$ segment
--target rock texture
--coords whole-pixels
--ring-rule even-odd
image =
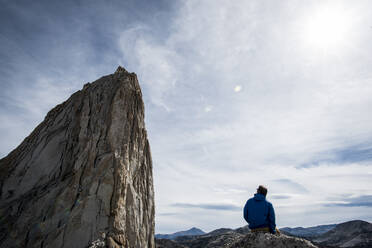
[[[266,248],[270,247],[285,248],[317,248],[311,242],[300,238],[292,237],[281,234],[282,235],[276,235],[260,233],[252,233],[245,228],[239,228],[234,230],[230,229],[219,229],[204,235],[196,236],[186,236],[178,237],[174,240],[156,239],[156,248],[170,248],[174,247],[193,248]]]
[[[154,247],[154,199],[151,156],[144,121],[144,107],[140,87],[135,73],[129,73],[123,68],[119,67],[115,73],[101,78],[95,82],[86,84],[83,89],[73,94],[68,100],[52,109],[47,115],[44,120],[19,146],[6,157],[0,160],[0,247]]]
[[[243,239],[233,244],[230,248],[263,248],[267,247],[286,248],[314,248],[317,247],[309,241],[299,238],[290,237],[282,234],[280,235],[262,234],[264,233],[254,234],[251,233],[246,235]]]
[[[177,243],[177,242],[167,239],[156,239],[156,248],[188,248],[184,246]]]

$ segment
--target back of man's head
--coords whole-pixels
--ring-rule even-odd
[[[258,185],[260,186],[257,188],[257,193],[260,194],[264,195],[266,197],[268,191],[267,188],[262,185]]]

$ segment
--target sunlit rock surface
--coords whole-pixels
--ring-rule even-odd
[[[242,231],[242,229],[238,229],[234,230],[226,230],[222,232],[218,232],[214,231],[204,235],[196,236],[189,236],[179,237],[174,240],[156,239],[156,248],[170,248],[174,247],[191,248],[268,248],[272,247],[279,248],[317,248],[311,242],[300,238],[292,237],[285,235],[274,235],[266,233],[252,233],[248,231]]]
[[[259,233],[257,234],[249,233],[244,238],[230,246],[232,248],[263,248],[267,247],[286,248],[313,248],[317,247],[310,242],[306,240],[299,238],[292,237],[281,234],[282,235],[275,235]]]
[[[0,161],[0,247],[154,247],[154,199],[151,156],[144,121],[144,107],[141,91],[135,73],[129,73],[123,68],[119,67],[115,73],[101,78],[95,82],[85,85],[83,89],[73,94],[68,100],[51,110],[40,125],[12,152]]]

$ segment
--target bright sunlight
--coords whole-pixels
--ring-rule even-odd
[[[310,15],[306,16],[304,21],[303,32],[303,38],[306,43],[311,46],[315,48],[326,49],[333,48],[345,45],[345,42],[351,37],[348,37],[350,33],[353,19],[349,12],[347,10],[345,6],[336,6],[327,5],[314,10]]]

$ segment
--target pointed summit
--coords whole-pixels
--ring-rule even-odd
[[[115,72],[115,74],[128,73],[128,71],[123,67],[119,65]]]
[[[103,77],[91,83],[85,85],[83,89],[73,94],[68,100],[51,110],[40,125],[13,151],[6,157],[0,160],[0,247],[58,247],[62,248],[75,247],[145,247],[154,248],[154,199],[151,154],[144,121],[144,106],[138,81],[134,73],[129,73],[123,68],[119,66],[115,73]]]

